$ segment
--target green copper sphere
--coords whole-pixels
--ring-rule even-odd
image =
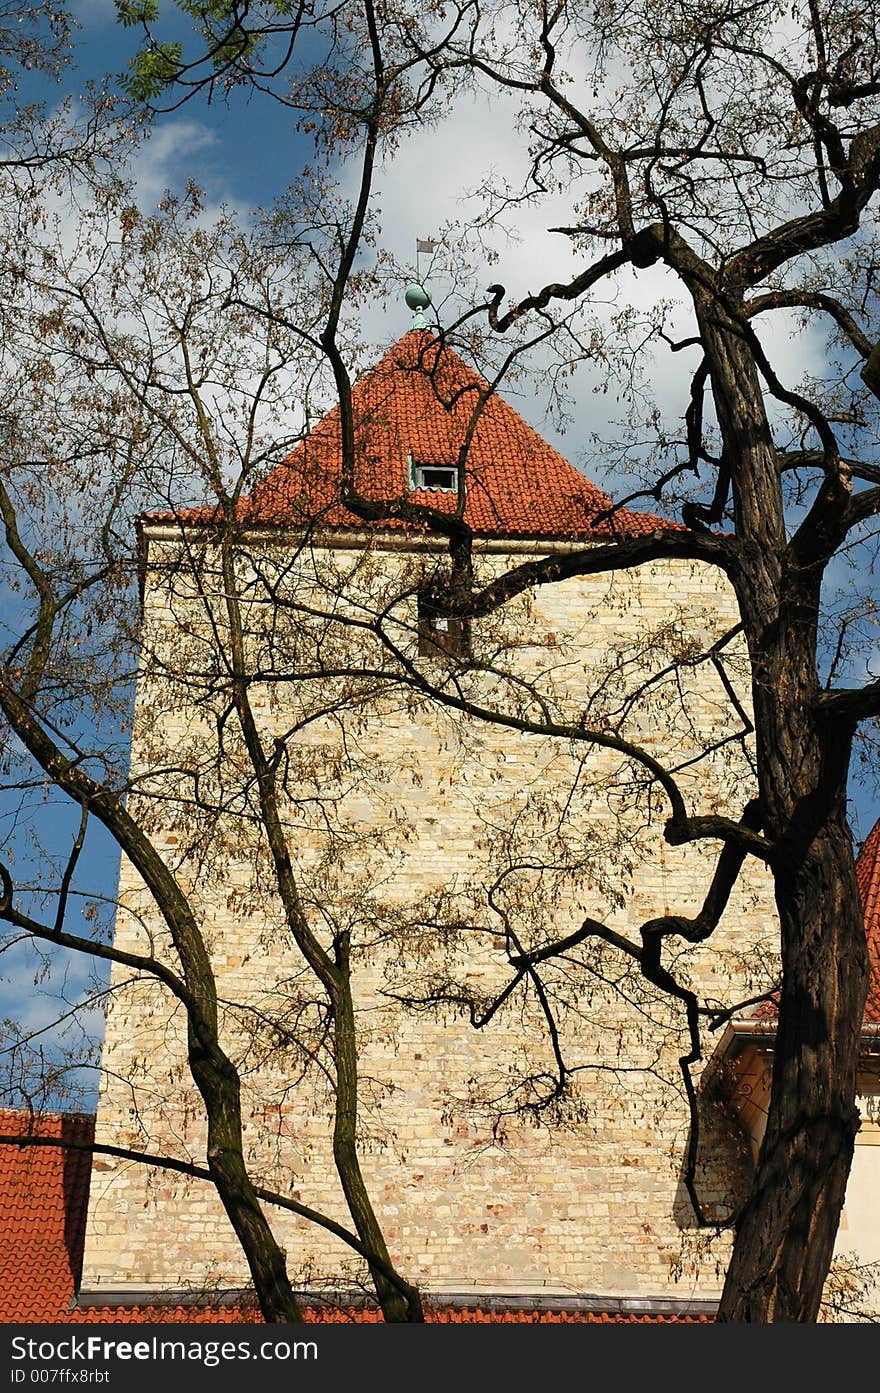
[[[432,304],[431,296],[428,290],[418,283],[411,283],[407,288],[405,294],[405,300],[408,307],[415,312],[424,310]]]

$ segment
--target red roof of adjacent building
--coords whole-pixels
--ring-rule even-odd
[[[367,500],[422,504],[448,515],[456,512],[458,493],[412,487],[410,464],[456,466],[475,408],[488,383],[428,331],[412,330],[401,338],[351,390],[355,429],[354,489]],[[654,515],[617,510],[611,519],[597,520],[611,505],[611,499],[549,445],[497,392],[491,393],[478,417],[465,458],[465,523],[480,537],[572,539],[630,536],[681,527]],[[251,525],[304,527],[317,523],[324,529],[388,528],[427,531],[430,527],[391,516],[368,524],[342,504],[342,456],[340,414],[338,404],[319,422],[301,444],[240,502],[240,517]],[[148,520],[209,521],[218,514],[213,504],[178,514],[151,513]]]
[[[82,1262],[91,1159],[89,1152],[48,1146],[28,1147],[0,1145],[0,1321],[52,1322],[63,1318],[71,1301]],[[0,1135],[34,1134],[71,1142],[91,1142],[94,1131],[94,1118],[80,1115],[30,1114],[16,1110],[0,1109]]]
[[[855,865],[856,875],[862,904],[869,959],[869,987],[863,1015],[863,1025],[880,1025],[880,819],[861,847]],[[775,993],[772,999],[762,1002],[752,1013],[751,1020],[771,1023],[777,1019],[779,1007],[778,997]]]
[[[863,909],[870,964],[869,988],[864,1013],[864,1022],[874,1024],[880,1024],[880,820],[878,820],[862,847],[856,862],[856,872]]]

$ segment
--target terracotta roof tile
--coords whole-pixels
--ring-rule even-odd
[[[0,1321],[53,1321],[61,1319],[69,1306],[81,1268],[90,1172],[90,1155],[86,1152],[46,1146],[29,1148],[0,1145]],[[73,1141],[90,1141],[94,1133],[94,1118],[80,1115],[42,1114],[33,1119],[33,1133]],[[16,1110],[0,1109],[0,1134],[17,1135],[31,1131],[30,1114]]]
[[[865,1023],[880,1024],[880,820],[878,820],[862,847],[856,863],[856,872],[863,907],[870,962],[870,972],[869,987],[864,1016]]]
[[[407,499],[452,514],[457,506],[457,493],[411,488],[409,463],[455,466],[478,394],[487,383],[427,331],[409,331],[353,388],[356,441],[355,488],[370,501]],[[497,392],[489,398],[474,430],[465,465],[466,501],[464,518],[478,537],[586,539],[676,530],[681,526],[652,515],[619,510],[612,521],[595,522],[612,500],[551,447]],[[253,526],[308,526],[317,520],[324,529],[387,529],[428,530],[396,518],[366,524],[341,503],[341,443],[339,406],[321,420],[299,447],[241,502],[241,517]],[[174,513],[149,513],[149,520],[210,521],[216,512],[211,506]]]
[[[714,1323],[709,1315],[649,1314],[580,1311],[526,1310],[508,1311],[439,1306],[425,1311],[426,1323],[470,1324],[475,1323],[520,1324],[528,1323],[557,1324],[561,1323],[670,1324]],[[263,1323],[259,1311],[237,1307],[180,1305],[160,1307],[156,1306],[76,1309],[57,1319],[61,1323],[94,1324],[102,1323],[125,1324],[156,1323]],[[381,1313],[373,1307],[304,1307],[303,1320],[309,1324],[383,1323]]]
[[[880,1024],[880,820],[878,820],[862,847],[856,860],[856,874],[863,909],[869,956],[869,987],[863,1017],[863,1024]],[[778,1017],[778,1000],[774,999],[763,1003],[754,1011],[752,1019],[770,1022]]]

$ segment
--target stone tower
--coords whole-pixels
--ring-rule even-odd
[[[394,1258],[403,1274],[439,1295],[656,1304],[718,1292],[715,1262],[695,1267],[694,1218],[681,1178],[689,1124],[678,1059],[688,1049],[682,1011],[643,981],[625,951],[592,935],[519,977],[511,961],[578,932],[587,918],[628,937],[650,916],[701,907],[718,848],[666,846],[664,791],[625,748],[633,743],[671,769],[692,810],[736,815],[748,798],[748,742],[737,692],[744,689],[732,592],[712,568],[676,559],[522,588],[500,609],[468,623],[443,604],[454,522],[467,526],[478,586],[543,557],[567,558],[604,543],[674,530],[674,523],[618,508],[495,394],[473,415],[486,384],[426,330],[412,330],[354,388],[356,492],[382,515],[366,520],[343,503],[339,412],[335,410],[238,506],[237,582],[247,614],[250,694],[265,746],[278,752],[288,846],[303,905],[318,935],[351,934],[361,1065],[360,1143],[365,1176]],[[322,1052],[323,1007],[282,922],[252,803],[251,779],[224,702],[224,644],[216,508],[144,518],[144,640],[132,760],[138,814],[196,908],[217,974],[227,1048],[242,1072],[249,1157],[254,1176],[346,1221],[328,1143],[328,1075]],[[99,1156],[93,1171],[82,1288],[86,1298],[243,1286],[246,1268],[212,1189],[198,1182]],[[97,1139],[201,1161],[205,1143],[199,1101],[186,1070],[181,1013],[161,986],[116,967],[105,1041]],[[759,871],[748,871],[709,946],[670,955],[683,979],[720,1008],[748,997],[776,936],[771,896]],[[748,1146],[722,1104],[706,1095],[697,1179],[705,1212],[721,1216],[733,1202]],[[328,1233],[283,1214],[276,1221],[293,1275],[305,1286],[350,1281],[347,1252]],[[159,916],[133,870],[123,863],[116,946],[174,958]],[[395,499],[435,510],[450,526],[402,512]]]

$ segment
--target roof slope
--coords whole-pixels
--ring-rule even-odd
[[[411,488],[410,463],[455,466],[478,400],[488,383],[428,331],[411,330],[352,388],[355,425],[355,489],[369,501],[406,499],[451,515],[457,506],[457,493]],[[536,433],[501,396],[493,392],[478,417],[466,455],[464,520],[478,537],[573,539],[630,536],[680,527],[654,515],[618,510],[612,520],[596,521],[612,501]],[[242,519],[255,526],[308,526],[317,520],[323,529],[429,530],[395,518],[367,524],[341,504],[341,417],[338,405],[319,422],[304,441],[239,505]],[[216,515],[213,505],[183,512],[183,521],[207,521]],[[174,514],[149,514],[150,520],[168,520]]]
[[[864,1015],[864,1022],[874,1024],[880,1024],[880,820],[878,820],[862,847],[856,863],[856,872],[864,914],[870,966],[869,986]]]
[[[0,1145],[0,1321],[54,1322],[62,1317],[70,1304],[81,1269],[91,1161],[89,1152],[51,1146],[27,1147]],[[94,1118],[81,1115],[42,1114],[33,1118],[22,1110],[0,1109],[0,1135],[36,1134],[73,1142],[91,1142],[94,1132]]]
[[[855,867],[863,912],[869,959],[869,987],[863,1015],[863,1025],[880,1025],[880,820],[878,820],[862,847],[856,860]],[[771,1022],[777,1019],[779,1007],[778,996],[774,997],[757,1007],[750,1015],[753,1020]]]

